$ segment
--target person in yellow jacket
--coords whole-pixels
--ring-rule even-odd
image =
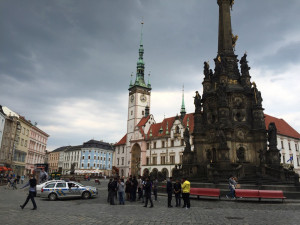
[[[184,203],[183,207],[181,208],[184,208],[189,209],[190,207],[190,197],[189,199],[190,191],[190,182],[186,179],[188,178],[182,178],[182,186],[181,184],[182,192],[182,196]]]

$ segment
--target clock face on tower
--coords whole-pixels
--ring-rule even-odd
[[[131,95],[131,99],[130,97],[132,103],[134,100],[134,95]]]
[[[148,99],[147,98],[144,94],[140,96],[140,99],[143,103],[144,102]]]

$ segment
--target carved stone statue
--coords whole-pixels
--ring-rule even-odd
[[[230,0],[230,5],[232,11],[232,9],[234,4],[234,0]]]
[[[256,100],[258,102],[256,102],[258,106],[262,107],[262,102],[263,100],[261,96],[261,92],[259,91],[257,91]]]
[[[196,113],[199,112],[197,113],[201,112],[201,97],[198,91],[196,91],[196,94],[194,98],[195,111]]]
[[[223,130],[221,129],[219,129],[217,135],[219,140],[220,146],[219,148],[222,149],[228,149],[227,144],[227,142],[225,134]]]
[[[206,152],[206,157],[209,162],[211,162],[212,158],[212,153],[210,149],[207,149]]]
[[[260,163],[261,165],[265,163],[265,155],[264,151],[260,149],[261,150],[257,151],[259,154]]]
[[[223,56],[219,56],[218,60],[219,59],[220,60],[220,64],[221,72],[225,74],[226,73],[227,63],[227,59]]]
[[[252,69],[248,66],[247,55],[245,52],[244,55],[241,59],[240,61],[241,67],[241,69],[242,75],[246,76],[244,75],[249,75],[249,70]]]
[[[206,79],[208,79],[210,74],[209,68],[210,69],[208,62],[204,62],[204,69],[203,73],[204,73]]]
[[[233,35],[232,33],[232,46],[235,51],[235,49],[236,43],[238,39],[238,35]]]
[[[188,128],[186,128],[183,135],[184,135],[184,139],[185,143],[186,146],[184,151],[189,152],[191,151],[190,138],[190,134]]]
[[[271,122],[268,127],[268,136],[269,148],[272,149],[277,149],[277,130],[276,126],[274,122]]]
[[[222,83],[224,84],[219,85],[217,92],[218,99],[220,106],[226,106],[227,104],[227,97],[226,88],[226,84]]]
[[[242,162],[245,160],[245,149],[242,147],[241,147],[236,151],[237,155],[237,157],[241,163]]]

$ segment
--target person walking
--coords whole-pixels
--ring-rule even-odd
[[[234,177],[231,175],[229,179],[229,189],[230,191],[228,195],[226,195],[226,198],[236,199],[235,196],[235,191],[237,183]]]
[[[157,176],[153,181],[153,194],[155,198],[155,201],[157,201],[157,195],[158,181]]]
[[[118,190],[119,202],[120,205],[124,205],[125,204],[124,201],[124,181],[123,179],[119,179],[118,182],[117,186]]]
[[[181,208],[184,208],[189,209],[190,207],[190,197],[189,199],[190,191],[190,182],[186,179],[188,178],[183,178],[182,181],[182,186],[181,184],[182,192],[182,196],[184,203],[183,207]]]
[[[175,195],[176,203],[176,207],[180,207],[181,205],[181,185],[178,179],[176,179],[176,182],[173,186],[174,191]]]
[[[166,190],[167,188],[168,200],[168,206],[169,208],[173,207],[171,203],[172,201],[173,188],[172,181],[172,177],[170,177],[167,181]]]
[[[151,204],[150,207],[151,209],[153,206],[153,202],[151,197],[152,185],[150,179],[149,181],[149,177],[147,177],[143,188],[144,188],[145,194],[145,205],[142,207],[147,207],[148,203],[148,199],[149,200]]]
[[[34,197],[36,197],[36,188],[37,182],[33,175],[30,175],[30,179],[27,184],[26,184],[21,188],[19,189],[22,189],[28,186],[30,186],[29,189],[29,193],[26,199],[26,200],[23,205],[20,205],[21,209],[23,210],[27,203],[28,203],[29,199],[31,199],[33,206],[32,210],[36,210],[37,208],[36,201],[35,203]]]

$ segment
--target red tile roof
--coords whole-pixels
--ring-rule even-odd
[[[267,130],[270,123],[273,122],[275,123],[277,129],[277,133],[282,135],[294,138],[296,138],[300,139],[300,134],[288,124],[285,120],[276,118],[277,117],[268,116],[270,115],[265,114],[265,123]]]
[[[171,129],[176,118],[177,117],[169,117],[171,118],[166,118],[160,123],[152,124],[148,132],[147,136],[150,137],[150,131],[152,131],[152,137],[162,137],[166,135],[169,135],[171,131]],[[187,120],[189,119],[189,129],[190,133],[192,133],[194,128],[194,117],[193,113],[189,113],[191,114],[186,114],[183,120],[183,124],[186,128],[187,124]],[[168,130],[169,134],[166,134],[167,128],[167,123],[168,125]],[[160,129],[162,128],[163,129],[162,133],[160,133]],[[178,118],[180,117],[179,115]]]
[[[115,145],[115,146],[124,145],[126,144],[127,134],[116,144]]]
[[[147,122],[150,117],[150,115],[146,117],[143,117],[137,125],[139,127],[140,126],[144,126]]]

